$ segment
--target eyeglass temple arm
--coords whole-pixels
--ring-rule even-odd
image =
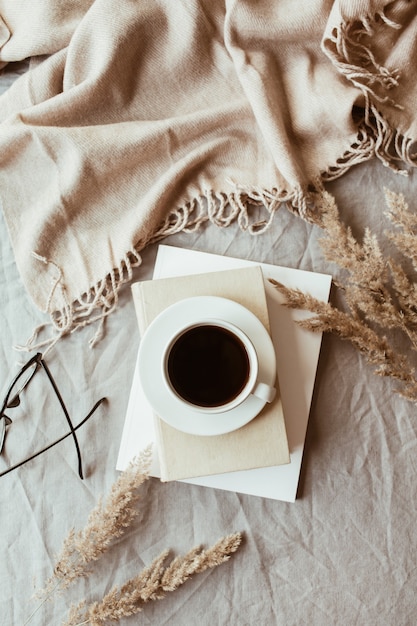
[[[0,473],[0,477],[1,477],[20,467],[30,461],[39,456],[64,440],[70,436],[75,436],[75,431],[79,429],[93,414],[96,411],[100,404],[107,399],[103,397],[95,403],[93,407],[84,419],[78,424],[74,428],[71,423],[71,430],[67,433],[55,441],[36,453],[15,465]],[[79,458],[79,475],[81,479],[83,479],[80,455]],[[77,447],[78,453],[80,449]]]
[[[82,466],[81,453],[77,437],[69,414],[62,397],[60,393],[53,377],[46,363],[42,359],[40,362],[49,379],[57,397],[64,413],[68,424],[70,428],[76,449],[78,460],[78,472],[81,479],[83,479],[83,471]]]

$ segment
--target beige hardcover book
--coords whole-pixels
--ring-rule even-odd
[[[266,405],[259,415],[246,425],[239,429],[227,434],[216,436],[198,436],[184,433],[172,427],[155,415],[156,434],[162,481],[176,480],[263,467],[282,465],[290,462],[289,451],[281,400],[277,381],[277,395],[272,403]],[[188,276],[144,281],[132,284],[132,291],[140,333],[143,334],[148,326],[158,314],[172,304],[187,297],[207,295],[226,297],[239,303],[247,308],[258,317],[269,332],[269,319],[262,270],[259,266]]]

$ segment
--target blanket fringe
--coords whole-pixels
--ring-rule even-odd
[[[71,302],[66,290],[63,273],[56,263],[36,253],[32,253],[35,259],[51,268],[53,274],[50,293],[43,311],[49,315],[49,321],[37,326],[25,344],[15,347],[20,351],[28,351],[43,350],[44,355],[51,350],[61,338],[82,328],[96,324],[95,332],[89,341],[89,346],[93,348],[102,337],[105,319],[118,307],[120,287],[127,282],[131,282],[134,268],[140,266],[142,261],[140,252],[148,245],[180,232],[192,233],[209,221],[222,229],[236,221],[242,231],[246,231],[254,236],[262,234],[269,228],[278,209],[285,204],[292,210],[307,218],[313,204],[308,198],[309,192],[298,188],[292,192],[249,188],[227,181],[234,186],[233,192],[217,192],[210,189],[171,212],[157,230],[148,237],[142,240],[123,258],[118,267],[113,269],[91,289],[83,294],[76,301]],[[254,219],[253,214],[256,209],[266,210],[266,218]],[[60,308],[56,310],[57,297],[62,304]],[[40,338],[46,331],[47,337]]]
[[[397,108],[401,108],[386,92],[397,86],[399,78],[399,70],[395,68],[390,70],[378,63],[370,47],[364,41],[375,33],[376,26],[380,21],[389,28],[400,29],[401,25],[388,18],[384,10],[370,16],[366,16],[360,21],[343,21],[338,28],[334,28],[330,36],[326,41],[325,49],[330,56],[333,63],[342,74],[356,87],[365,94],[371,95],[374,100],[380,103],[387,103]],[[378,88],[382,90],[384,94],[378,93]],[[332,44],[330,49],[328,43]]]
[[[56,263],[33,252],[34,258],[51,268],[55,273],[48,299],[43,311],[49,315],[49,321],[37,326],[24,345],[14,346],[17,351],[35,351],[43,350],[44,355],[48,353],[62,337],[84,327],[97,323],[96,331],[89,341],[90,347],[94,347],[102,337],[105,318],[117,308],[119,289],[125,283],[131,280],[133,273],[133,268],[141,264],[141,258],[136,250],[132,250],[122,259],[117,268],[112,269],[105,278],[101,280],[91,289],[72,303],[68,297],[62,272]],[[56,293],[59,292],[58,297],[62,304],[58,312],[53,304],[56,300]],[[40,339],[40,335],[46,330],[51,331],[45,339]]]
[[[373,15],[366,16],[360,21],[343,21],[338,28],[334,28],[324,44],[324,48],[335,66],[362,94],[364,99],[363,110],[363,118],[359,126],[357,140],[335,165],[322,174],[323,181],[328,181],[339,177],[354,165],[366,161],[375,156],[385,165],[401,175],[407,175],[408,171],[402,166],[407,165],[415,167],[417,163],[417,152],[415,148],[415,140],[391,126],[379,110],[382,105],[402,110],[402,108],[388,92],[399,85],[400,74],[397,68],[389,69],[378,63],[372,50],[365,40],[374,35],[377,28],[384,26],[394,29],[402,29],[401,25],[388,17],[384,9]]]
[[[352,145],[337,161],[335,165],[330,167],[322,173],[322,182],[328,182],[337,179],[347,172],[353,166],[365,162],[374,157],[378,158],[382,164],[400,175],[407,176],[409,172],[404,166],[416,167],[417,163],[417,147],[414,139],[391,127],[374,105],[368,102],[365,108],[365,117],[358,130],[357,140]]]

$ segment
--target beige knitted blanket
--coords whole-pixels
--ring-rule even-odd
[[[192,229],[209,220],[222,228],[237,220],[242,229],[257,235],[268,227],[283,203],[307,218],[314,205],[314,190],[324,181],[340,176],[351,166],[375,156],[400,170],[415,164],[417,92],[416,67],[417,4],[415,0],[114,0],[0,0],[0,61],[2,65],[31,56],[40,60],[0,98],[0,197],[20,273],[36,306],[49,313],[58,337],[95,319],[102,319],[116,307],[119,286],[130,279],[132,267],[140,262],[140,252],[149,242],[178,231]]]

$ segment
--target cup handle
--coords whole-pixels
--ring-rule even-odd
[[[267,403],[271,403],[274,399],[276,395],[276,388],[270,386],[264,383],[260,382],[256,386],[252,392],[252,394],[259,398]]]

